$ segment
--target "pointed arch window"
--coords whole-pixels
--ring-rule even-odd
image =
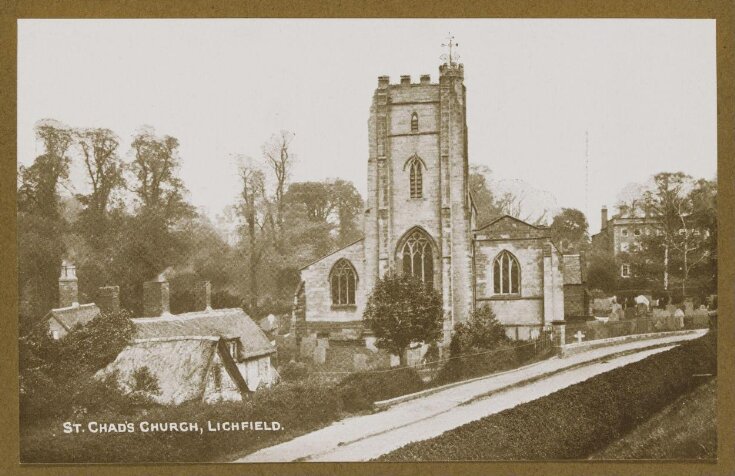
[[[334,265],[330,274],[330,281],[332,301],[332,305],[355,305],[355,295],[357,276],[353,266],[347,259],[340,259]]]
[[[502,251],[494,260],[493,268],[494,294],[520,294],[520,268],[517,258],[507,251]]]
[[[419,278],[429,286],[433,286],[434,276],[433,246],[430,240],[426,234],[419,230],[414,230],[405,241],[401,251],[403,272]]]
[[[410,179],[410,198],[422,198],[422,191],[423,187],[422,178],[422,164],[420,160],[415,158],[410,161],[409,165]]]
[[[411,118],[411,132],[416,133],[414,132],[418,132],[418,128],[419,124],[418,120],[418,116],[416,112],[413,112]]]

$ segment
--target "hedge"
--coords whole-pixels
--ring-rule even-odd
[[[585,458],[632,429],[679,396],[695,387],[702,380],[691,377],[695,374],[716,373],[716,332],[711,332],[702,338],[685,343],[673,349],[594,377],[539,399],[462,426],[449,431],[435,438],[407,445],[381,457],[381,461],[524,460],[576,459]]]
[[[396,370],[376,373],[362,372],[351,374],[336,385],[345,410],[350,411],[370,410],[374,402],[412,393],[423,390],[425,386],[418,372],[412,368],[403,368]]]
[[[252,398],[242,402],[208,404],[192,403],[177,406],[157,406],[138,410],[134,416],[120,409],[81,414],[65,419],[58,418],[39,422],[21,430],[21,461],[25,463],[39,462],[50,463],[81,463],[192,462],[211,461],[231,454],[277,443],[285,437],[310,431],[337,420],[341,415],[341,403],[337,394],[331,389],[313,382],[284,383],[255,393]],[[196,422],[205,429],[208,420],[215,422],[265,421],[281,423],[283,431],[238,431],[194,433],[167,432],[145,433],[138,431],[138,423],[142,421],[157,422]],[[62,427],[63,421],[75,421],[84,424],[91,421],[114,423],[132,422],[137,430],[132,433],[93,433],[63,434]]]

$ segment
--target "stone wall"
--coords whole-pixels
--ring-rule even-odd
[[[301,270],[301,277],[304,282],[305,304],[305,319],[308,327],[310,322],[340,322],[361,321],[366,301],[366,297],[364,265],[363,239],[320,259]],[[341,259],[347,259],[353,266],[357,274],[357,280],[355,294],[355,305],[346,305],[336,306],[332,304],[330,273],[335,263]]]

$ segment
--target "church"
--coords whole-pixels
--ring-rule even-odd
[[[394,85],[386,75],[378,78],[368,119],[368,181],[363,238],[300,269],[301,280],[294,298],[293,331],[297,337],[312,336],[354,340],[370,339],[370,331],[363,323],[363,312],[372,289],[379,277],[391,270],[416,276],[442,293],[444,311],[443,344],[448,345],[454,325],[467,319],[477,307],[490,306],[510,338],[527,340],[536,337],[540,331],[564,320],[564,268],[579,255],[562,256],[551,240],[549,227],[532,225],[506,215],[486,224],[477,224],[477,210],[468,187],[469,168],[466,111],[467,92],[464,83],[464,66],[451,58],[439,68],[439,82],[432,82],[430,75],[423,74],[416,83],[406,74]]]

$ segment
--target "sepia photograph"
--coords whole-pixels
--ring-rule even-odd
[[[20,462],[32,464],[547,461],[717,461],[718,197],[717,24],[711,19],[18,19],[17,24],[17,280]]]

